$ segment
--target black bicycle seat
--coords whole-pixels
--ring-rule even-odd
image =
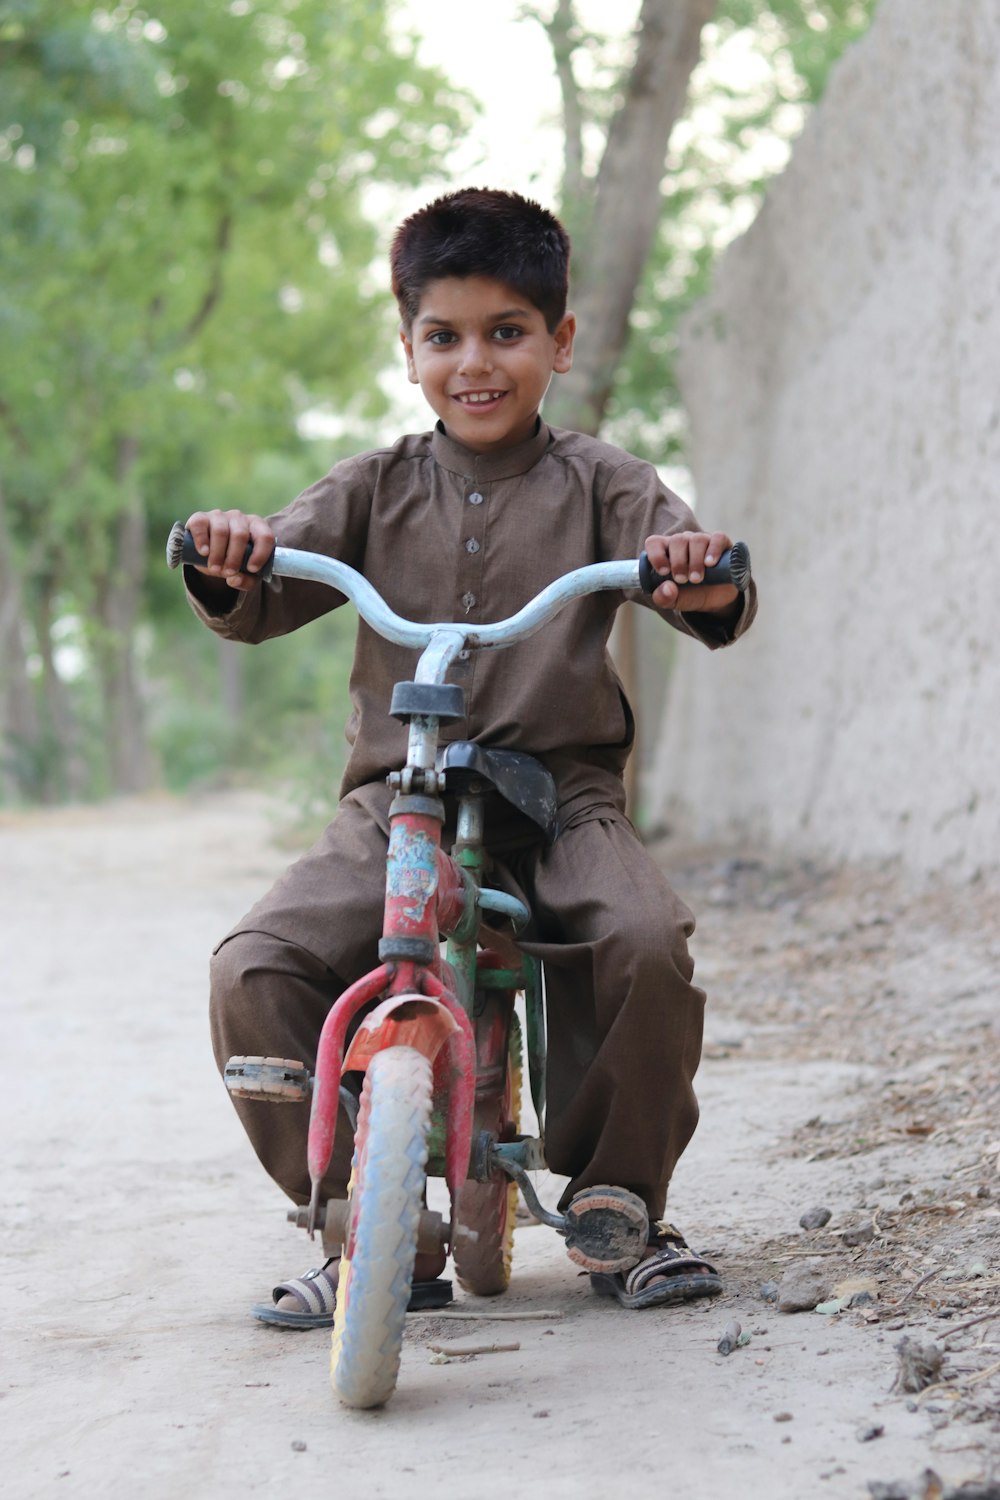
[[[550,772],[534,757],[524,752],[488,748],[468,741],[454,741],[440,748],[437,757],[437,770],[444,773],[446,791],[460,794],[476,782],[484,783],[539,827],[550,844],[555,840],[558,830],[556,785]]]

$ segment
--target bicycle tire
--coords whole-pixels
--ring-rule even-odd
[[[496,1179],[485,1183],[466,1181],[459,1190],[457,1204],[458,1229],[453,1252],[456,1277],[463,1289],[472,1295],[486,1297],[503,1294],[508,1288],[512,1271],[513,1242],[518,1194],[517,1185],[508,1179]],[[520,1115],[521,1089],[520,1038],[518,1030],[513,1036],[505,1089],[494,1117],[477,1123],[477,1128],[491,1129],[501,1137],[515,1133]]]
[[[399,1046],[377,1053],[367,1071],[361,1098],[349,1201],[348,1237],[341,1263],[331,1351],[331,1383],[340,1400],[351,1407],[368,1408],[383,1405],[391,1396],[397,1383],[405,1317],[411,1290],[427,1163],[427,1140],[432,1098],[431,1063],[413,1048]]]

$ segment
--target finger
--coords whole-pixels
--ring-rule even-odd
[[[666,538],[658,533],[646,538],[643,547],[648,559],[654,570],[658,573],[666,573],[668,569],[668,560],[666,542]]]
[[[210,521],[208,515],[204,512],[199,511],[192,514],[185,523],[185,529],[190,533],[197,551],[203,556],[207,556],[209,551]]]
[[[692,537],[691,533],[684,532],[675,534],[667,538],[668,569],[673,579],[679,584],[687,584],[690,574],[690,545]]]
[[[228,548],[230,525],[228,515],[216,509],[207,513],[209,549],[205,557],[205,566],[210,573],[217,575],[223,572]]]
[[[739,597],[739,592],[734,586],[726,584],[717,584],[704,586],[688,586],[680,592],[675,608],[682,612],[701,613],[723,611],[730,607]]]
[[[709,548],[710,538],[707,534],[699,533],[691,536],[689,542],[688,577],[691,585],[699,585],[703,582],[706,559],[706,554]]]
[[[677,609],[680,592],[675,582],[671,579],[658,586],[651,596],[652,603],[662,609]]]
[[[228,537],[222,570],[228,577],[242,572],[246,550],[250,539],[250,527],[249,518],[239,511],[231,511],[227,513],[228,527]]]
[[[267,523],[257,516],[250,516],[249,520],[250,524],[250,535],[253,542],[253,549],[245,567],[249,573],[256,573],[266,564],[274,550],[276,538],[273,531]]]
[[[714,566],[719,560],[725,551],[733,546],[731,540],[726,533],[716,532],[709,537],[709,545],[704,560],[706,566]]]

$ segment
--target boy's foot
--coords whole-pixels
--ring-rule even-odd
[[[257,1304],[250,1308],[252,1316],[262,1322],[287,1329],[332,1328],[339,1274],[339,1257],[333,1257],[322,1266],[274,1287],[271,1304]],[[439,1277],[446,1263],[445,1255],[417,1254],[408,1311],[445,1307],[453,1298],[452,1281]]]
[[[718,1295],[722,1290],[721,1278],[711,1264],[691,1251],[680,1231],[670,1224],[661,1223],[651,1226],[650,1242],[642,1260],[630,1271],[614,1273],[591,1273],[591,1284],[598,1295],[615,1296],[621,1305],[634,1310]]]

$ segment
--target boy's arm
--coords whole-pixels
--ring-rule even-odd
[[[624,461],[613,468],[601,495],[600,518],[600,559],[607,560],[635,557],[644,548],[657,571],[687,577],[707,564],[709,551],[715,559],[730,539],[724,531],[706,532],[688,505],[663,483],[653,465],[623,454]],[[657,612],[669,625],[714,649],[731,644],[746,632],[756,615],[756,587],[752,580],[744,595],[727,585],[706,587],[688,582],[679,594],[675,583],[661,585],[651,598],[638,590],[627,597]]]
[[[206,562],[200,567],[185,566],[183,571],[189,601],[195,613],[213,632],[227,638],[253,643],[290,632],[345,603],[344,596],[326,585],[278,577],[263,583],[257,574],[276,544],[336,557],[359,569],[362,565],[372,498],[359,460],[347,460],[337,466],[283,510],[265,518],[237,510],[196,511],[187,522]],[[247,542],[254,544],[246,572],[240,570]]]

